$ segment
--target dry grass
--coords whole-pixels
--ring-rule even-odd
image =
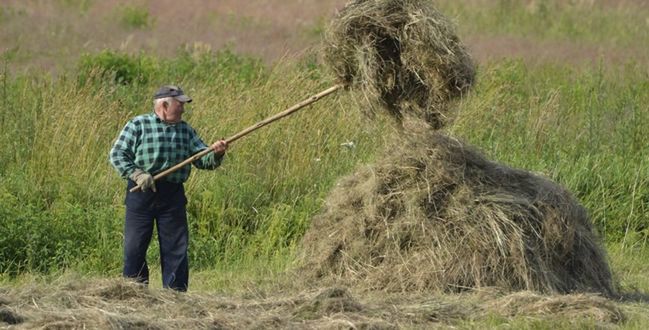
[[[414,134],[413,130],[391,146],[378,164],[360,169],[354,174],[342,180],[328,198],[325,210],[316,218],[303,239],[301,260],[307,265],[301,271],[315,280],[332,279],[366,289],[393,291],[427,291],[446,292],[493,285],[508,290],[529,290],[550,293],[594,292],[610,296],[615,293],[606,257],[585,209],[561,186],[537,175],[489,161],[476,150],[451,137],[429,132]]]
[[[407,114],[424,119],[435,129],[444,125],[449,101],[458,98],[468,91],[474,81],[475,71],[473,62],[458,38],[450,21],[432,6],[431,2],[411,0],[358,0],[349,3],[330,24],[326,34],[325,47],[325,59],[342,82],[360,91],[363,98],[369,100],[369,104],[386,108],[391,115],[400,120]]]
[[[545,296],[528,292],[522,292],[508,295],[493,289],[455,295],[384,295],[362,294],[337,286],[305,291],[267,293],[253,290],[242,296],[229,296],[214,294],[176,293],[168,290],[150,289],[122,279],[79,279],[68,275],[48,284],[31,282],[3,291],[3,298],[0,302],[0,327],[9,326],[19,329],[41,328],[45,329],[90,328],[115,329],[131,328],[148,329],[296,329],[353,329],[366,328],[377,329],[455,327],[471,327],[471,323],[496,315],[506,320],[516,317],[557,318],[569,320],[574,324],[581,321],[594,323],[601,326],[620,324],[624,319],[624,313],[614,303],[596,295],[579,295]]]
[[[589,294],[578,294],[554,296],[544,296],[527,291],[523,291],[507,295],[489,302],[485,305],[490,309],[510,316],[523,315],[544,315],[560,317],[578,318],[580,317],[593,319],[599,322],[614,323],[618,323],[624,321],[625,317],[621,309],[612,301],[600,296]]]

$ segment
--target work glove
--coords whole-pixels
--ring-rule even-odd
[[[136,169],[129,177],[129,178],[139,185],[141,191],[144,192],[151,190],[154,192],[157,192],[155,185],[155,181],[152,175],[140,169]]]

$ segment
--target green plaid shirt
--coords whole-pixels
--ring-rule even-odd
[[[128,178],[137,167],[154,175],[177,164],[208,147],[198,136],[196,132],[190,125],[183,121],[176,124],[168,124],[164,122],[154,112],[135,117],[126,124],[112,147],[109,160],[123,178]],[[211,152],[191,164],[201,169],[213,169],[221,165],[222,155],[218,156]],[[182,183],[188,179],[192,166],[188,165],[164,177],[167,182]]]

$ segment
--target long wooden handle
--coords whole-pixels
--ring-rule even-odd
[[[313,103],[345,86],[343,84],[338,84],[331,87],[298,103],[282,112],[278,113],[259,122],[245,129],[226,139],[227,144],[231,143],[252,132],[273,122],[289,115]],[[213,150],[208,148],[197,153],[178,164],[159,173],[154,176],[154,180],[158,180],[199,159]],[[133,192],[140,190],[140,186],[138,185],[129,190]]]

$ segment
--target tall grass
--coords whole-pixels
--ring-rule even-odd
[[[55,81],[31,76],[16,77],[3,75],[7,94],[3,101],[2,144],[0,175],[0,213],[3,225],[0,229],[0,271],[12,274],[28,271],[47,272],[68,267],[84,271],[111,272],[120,266],[124,184],[107,162],[108,152],[119,131],[130,117],[152,110],[151,94],[158,85],[171,82],[181,84],[194,99],[185,117],[201,134],[207,143],[228,136],[325,88],[333,82],[313,76],[313,66],[302,63],[264,67],[257,61],[239,56],[227,51],[212,53],[203,49],[185,52],[174,59],[132,71],[149,78],[144,80],[107,79],[103,67],[117,61],[105,61],[107,52],[93,57],[80,67],[79,74],[95,74],[97,78],[79,80],[64,77]],[[191,264],[197,268],[209,268],[222,263],[234,263],[252,258],[269,258],[289,252],[306,228],[311,215],[319,209],[321,200],[339,175],[351,170],[358,162],[367,161],[380,142],[376,141],[382,122],[366,124],[365,118],[343,94],[328,98],[284,120],[252,134],[233,145],[221,169],[215,172],[195,172],[187,185],[190,202],[188,211],[192,235]],[[146,62],[135,55],[120,64],[137,66]],[[353,140],[357,148],[350,148],[340,145]],[[88,70],[88,61],[95,61],[98,68]],[[126,55],[114,54],[123,60]],[[155,247],[150,256],[156,257]]]
[[[589,209],[596,225],[608,239],[634,244],[646,240],[648,218],[647,199],[649,195],[647,154],[649,146],[642,132],[649,126],[649,115],[646,105],[649,100],[647,73],[631,64],[621,72],[605,73],[603,67],[583,71],[564,66],[544,66],[530,70],[521,62],[513,61],[496,64],[483,69],[476,91],[459,105],[458,119],[452,131],[467,138],[471,142],[482,147],[492,158],[515,166],[540,172],[568,187]]]
[[[149,79],[130,81],[106,79],[103,71],[81,66],[77,74],[97,73],[97,79],[47,78],[3,74],[0,87],[2,102],[0,169],[0,271],[10,274],[25,272],[49,272],[69,267],[86,272],[115,272],[120,266],[124,184],[107,162],[107,154],[122,125],[132,116],[151,111],[151,93],[158,85],[169,82],[180,83],[194,99],[185,117],[208,142],[230,135],[321,90],[332,83],[326,70],[313,61],[281,63],[272,67],[228,51],[215,52],[202,48],[188,49],[172,60],[141,61],[140,55],[100,54],[87,60],[103,68],[106,56],[124,57],[128,66],[147,63],[138,75],[145,74]],[[648,120],[647,74],[631,65],[623,73],[605,73],[602,69],[576,70],[561,66],[527,68],[522,62],[499,62],[481,68],[476,89],[458,104],[457,121],[448,131],[482,148],[493,160],[542,173],[567,186],[588,207],[599,230],[609,241],[631,246],[646,243],[649,189],[647,155],[649,147],[643,136]],[[191,259],[193,268],[206,270],[268,259],[285,265],[293,250],[337,178],[364,162],[369,162],[393,129],[387,118],[368,119],[347,92],[341,92],[234,143],[221,169],[214,172],[195,171],[187,184],[189,221],[191,228]],[[152,259],[158,256],[155,246],[150,251]]]

